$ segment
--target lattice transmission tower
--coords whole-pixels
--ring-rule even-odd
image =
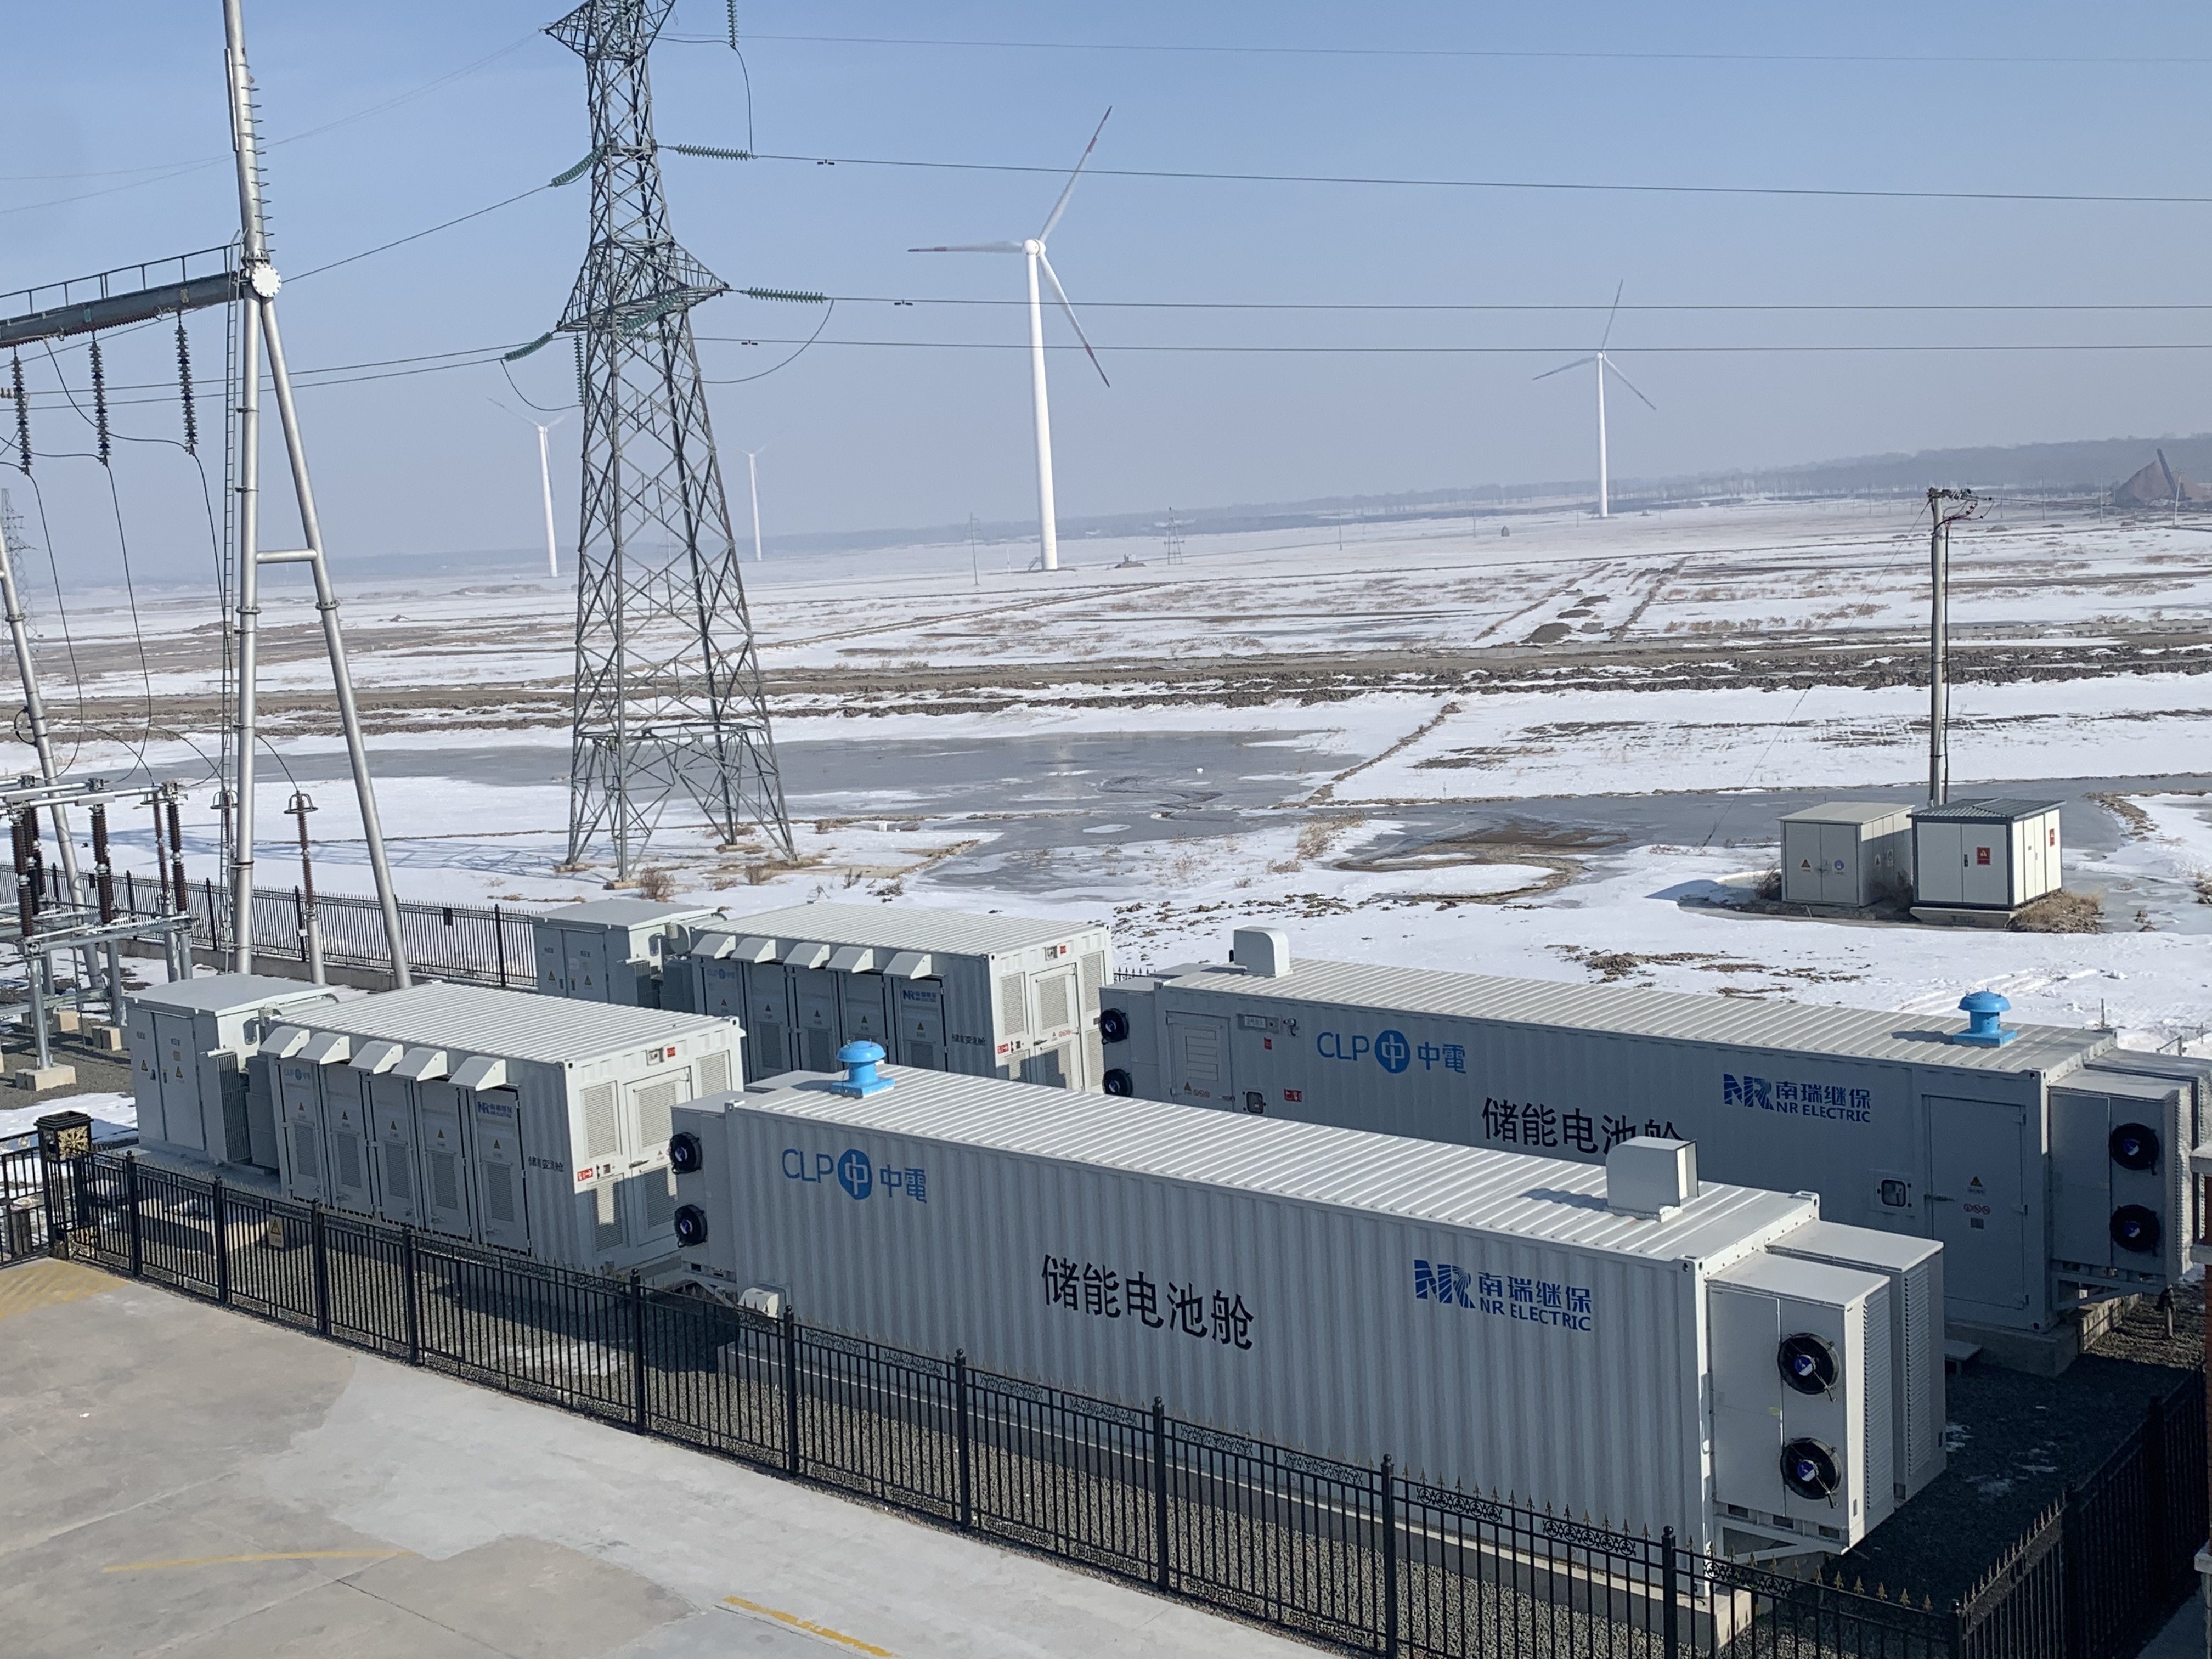
[[[575,639],[568,862],[577,864],[601,836],[612,841],[617,879],[625,879],[670,803],[683,795],[697,804],[726,845],[756,824],[787,858],[794,853],[769,726],[765,696],[688,313],[727,287],[675,242],[669,228],[652,119],[647,55],[674,0],[587,0],[545,31],[584,58],[592,112],[592,244],[558,328],[580,340],[583,471]]]

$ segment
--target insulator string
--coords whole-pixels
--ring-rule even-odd
[[[105,388],[104,368],[100,341],[95,334],[90,341],[89,357],[99,460],[104,467],[110,464],[111,440]]]
[[[193,386],[188,339],[181,312],[176,325],[176,344],[185,449],[188,454],[197,454],[197,426]]]
[[[32,453],[28,414],[28,404],[19,354],[11,356],[11,382],[15,416],[19,467],[26,476],[32,471]]]

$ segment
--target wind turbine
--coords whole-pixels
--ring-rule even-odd
[[[1103,382],[1111,386],[1081,329],[1068,299],[1047,257],[1047,239],[1061,218],[1076,183],[1111,112],[1109,107],[1039,233],[1025,240],[912,248],[913,252],[1018,252],[1026,256],[1033,398],[1040,520],[1041,568],[1048,571],[1059,569],[1055,511],[1039,276],[1040,268]]]
[[[757,562],[762,562],[763,555],[758,503],[757,457],[765,450],[765,445],[762,449],[746,451],[750,486],[753,538]]]
[[[549,576],[558,579],[557,552],[552,494],[550,489],[548,435],[550,430],[566,420],[564,414],[551,423],[540,423],[520,415],[495,399],[487,399],[499,408],[537,429],[541,466],[541,483]]]
[[[1656,413],[1656,406],[1612,362],[1606,351],[1625,284],[1625,278],[1618,287],[1597,352],[1534,377],[1536,381],[1587,365],[1595,364],[1597,425],[1598,479],[1598,515],[1601,520],[1609,517],[1609,488],[1605,389],[1605,377],[1608,371]]]

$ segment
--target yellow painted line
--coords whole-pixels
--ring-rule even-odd
[[[0,1272],[0,1320],[98,1295],[113,1289],[119,1281],[108,1274],[71,1262],[47,1258]]]
[[[331,1550],[229,1555],[203,1558],[157,1560],[106,1565],[100,1570],[104,1574],[202,1567],[214,1565],[326,1559],[386,1559],[413,1555],[414,1552],[397,1549],[374,1549],[368,1550]]]
[[[724,1597],[725,1604],[779,1621],[789,1626],[881,1659],[896,1659],[891,1650],[878,1646],[790,1613],[764,1606],[736,1595]]]

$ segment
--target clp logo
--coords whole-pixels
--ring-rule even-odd
[[[850,1149],[842,1155],[837,1163],[837,1175],[840,1184],[855,1200],[865,1200],[871,1194],[873,1182],[871,1161],[866,1153],[857,1149]]]
[[[1375,1039],[1374,1052],[1378,1061],[1388,1072],[1395,1074],[1407,1070],[1413,1056],[1411,1045],[1404,1034],[1395,1030],[1384,1030]]]

